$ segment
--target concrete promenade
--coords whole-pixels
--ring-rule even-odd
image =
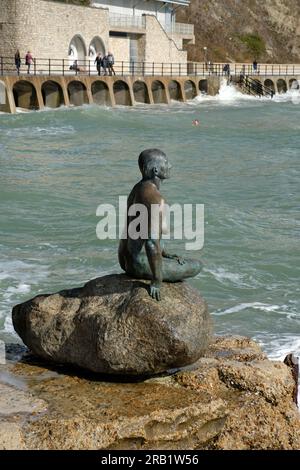
[[[15,113],[19,107],[23,110],[42,109],[46,107],[55,108],[62,106],[79,106],[85,104],[94,104],[110,106],[120,105],[132,106],[137,103],[152,104],[168,103],[172,101],[185,101],[193,99],[200,93],[205,93],[211,95],[217,94],[224,79],[229,77],[223,71],[224,64],[208,64],[198,63],[174,64],[116,63],[115,68],[116,75],[98,75],[94,65],[90,63],[76,71],[70,69],[69,62],[61,61],[62,69],[49,58],[47,67],[45,62],[36,61],[31,68],[30,73],[26,73],[25,65],[18,76],[11,63],[9,68],[0,68],[0,112]],[[284,93],[291,88],[299,88],[300,80],[300,64],[258,64],[257,70],[253,70],[253,64],[230,64],[230,75],[234,82],[238,82],[238,77],[242,74],[253,78],[276,93]]]

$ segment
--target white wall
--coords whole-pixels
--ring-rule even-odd
[[[137,4],[139,0],[93,0],[92,6],[98,7],[109,8],[109,12],[116,14],[120,14],[132,16],[134,13],[136,16],[140,16],[143,14],[154,14],[162,25],[169,24],[171,21],[171,10],[170,6],[163,6],[162,2],[153,0],[148,2],[141,2],[133,11],[133,6]]]

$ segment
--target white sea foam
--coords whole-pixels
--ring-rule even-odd
[[[226,105],[226,104],[230,105],[241,102],[245,101],[260,102],[264,101],[270,102],[272,98],[268,97],[261,97],[250,95],[245,94],[238,90],[237,87],[232,84],[228,84],[225,78],[222,83],[218,94],[214,96],[203,94],[197,96],[193,101],[195,104],[199,103],[212,102]],[[294,104],[300,104],[300,89],[291,88],[287,92],[274,95],[272,102],[278,103],[282,103],[291,102]]]
[[[296,105],[299,105],[300,103],[300,90],[295,89],[291,89],[286,92],[287,93],[276,94],[273,99],[274,101],[279,103],[284,102],[291,102]]]
[[[267,312],[276,312],[282,309],[283,308],[277,305],[272,305],[264,303],[258,302],[250,302],[248,303],[242,303],[224,310],[219,310],[212,313],[215,315],[221,316],[239,312],[250,308]]]
[[[39,282],[40,280],[45,279],[48,275],[48,266],[37,264],[33,264],[24,262],[20,260],[15,260],[11,261],[1,261],[0,268],[0,280],[11,279],[16,280],[20,282],[32,282],[33,279],[35,282]]]
[[[3,331],[6,333],[8,333],[14,336],[17,336],[17,334],[16,334],[13,326],[12,319],[11,315],[7,315],[5,318],[4,326]]]
[[[75,130],[73,126],[67,125],[68,126],[53,127],[55,126],[43,127],[29,127],[31,128],[26,127],[16,128],[6,130],[6,135],[9,137],[21,137],[25,136],[36,137],[40,137],[57,135],[70,134],[74,134]]]
[[[258,287],[260,284],[253,276],[249,276],[245,274],[237,273],[233,273],[228,271],[221,267],[217,267],[213,269],[203,268],[202,272],[211,274],[217,281],[223,284],[228,285],[228,283],[232,283],[239,287],[243,287],[250,288]]]
[[[30,285],[20,282],[17,287],[12,286],[8,287],[5,292],[4,291],[3,297],[6,301],[10,300],[12,296],[13,296],[16,294],[22,294],[29,293],[31,289]]]
[[[222,83],[218,94],[214,96],[207,95],[203,94],[197,96],[194,100],[195,103],[209,102],[213,102],[223,104],[228,104],[232,105],[236,102],[243,101],[254,101],[269,100],[269,98],[260,98],[255,96],[244,94],[237,89],[233,84],[227,84],[227,80],[225,78]]]
[[[242,275],[237,273],[232,273],[222,268],[217,268],[214,270],[206,268],[205,269],[204,267],[203,272],[207,272],[213,275],[214,278],[218,281],[222,283],[225,279],[225,281],[230,281],[234,283],[241,284],[242,282]]]
[[[300,336],[291,336],[287,335],[285,336],[272,338],[268,337],[264,339],[259,336],[255,338],[267,351],[269,358],[275,360],[283,360],[287,355],[291,353],[296,356],[300,356]]]
[[[263,349],[267,354],[269,359],[279,361],[283,361],[288,354],[292,354],[300,360],[300,336],[285,335],[279,336],[271,334],[267,336],[258,335],[253,338],[255,340],[260,344]],[[298,406],[300,409],[300,386],[298,389]]]
[[[33,110],[25,109],[27,108],[16,107],[16,113],[20,113],[18,114],[24,113],[28,113],[33,112]]]

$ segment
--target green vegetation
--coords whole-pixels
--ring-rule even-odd
[[[246,34],[248,35],[243,35],[239,37],[242,43],[243,43],[247,46],[248,50],[252,55],[254,57],[258,58],[267,51],[266,50],[266,49],[264,41],[260,36],[253,34]]]

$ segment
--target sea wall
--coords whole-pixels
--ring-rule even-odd
[[[44,75],[28,76],[12,76],[0,77],[0,81],[6,92],[6,103],[0,104],[0,111],[15,113],[17,107],[30,110],[35,109],[42,109],[46,107],[56,108],[63,105],[68,106],[79,106],[85,104],[95,104],[111,106],[118,105],[126,105],[131,106],[137,103],[154,104],[169,104],[171,100],[180,101],[185,101],[193,99],[202,91],[217,92],[219,88],[216,84],[216,77],[213,78],[213,86],[209,88],[210,79],[205,77],[183,76],[178,77],[144,76],[125,77],[119,76],[91,76],[70,74],[66,76],[48,76]]]
[[[10,76],[0,77],[0,111],[5,112],[15,113],[17,108],[32,110],[44,109],[44,107],[55,108],[62,106],[80,106],[84,104],[95,104],[109,106],[121,105],[132,106],[138,103],[151,104],[169,104],[173,101],[186,101],[194,99],[197,95],[204,93],[214,97],[219,91],[225,77],[187,75],[163,77],[158,75],[148,76],[103,76],[69,73],[63,76],[32,75]],[[276,93],[284,93],[293,87],[295,83],[300,84],[300,76],[256,76],[255,78],[271,89]]]

